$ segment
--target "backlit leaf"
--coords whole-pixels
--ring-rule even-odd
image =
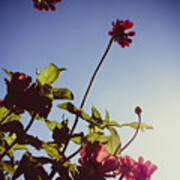
[[[97,109],[94,107],[96,106],[92,106],[92,117],[96,119],[102,119],[101,116],[101,115]]]
[[[62,157],[59,153],[57,149],[58,149],[57,145],[55,144],[44,143],[43,142],[42,147],[46,152],[47,154],[53,158],[61,160],[59,159],[62,159]]]
[[[6,70],[8,69],[2,68],[5,73],[10,77],[12,78],[13,74],[13,72]]]
[[[107,144],[106,143],[106,147],[109,153],[114,154],[117,148],[120,144],[121,142],[120,143],[120,138],[117,132],[114,128],[109,128],[109,130],[111,134],[110,138]],[[115,154],[118,155],[120,154],[120,148],[119,151]]]
[[[66,103],[59,104],[56,106],[62,109],[64,109],[74,114],[76,114],[78,112],[78,108],[76,106],[69,102],[64,102]]]
[[[92,134],[88,134],[87,139],[89,142],[94,143],[96,141],[103,143],[107,142],[108,140],[109,142],[110,136],[107,136],[101,133],[90,133]]]
[[[137,129],[138,125],[138,122],[134,122],[130,123],[126,123],[119,125],[122,127],[126,126],[130,127],[134,129]],[[153,129],[153,126],[151,126],[145,123],[141,123],[140,128],[141,131],[144,131],[146,129]]]
[[[41,72],[39,74],[37,80],[41,85],[47,84],[51,84],[57,80],[59,76],[61,71],[65,71],[67,69],[63,68],[59,68],[52,63],[50,65]]]
[[[0,170],[4,171],[2,170],[4,170],[11,174],[12,177],[15,171],[15,167],[13,167],[9,161],[2,161],[1,159],[0,164]]]

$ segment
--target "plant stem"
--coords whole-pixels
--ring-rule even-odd
[[[135,132],[131,139],[124,145],[125,146],[121,148],[121,152],[127,148],[133,141],[136,137],[139,131],[141,123],[141,116],[142,115],[138,114],[138,119],[139,123],[138,121],[138,127],[137,127]]]
[[[122,180],[124,176],[124,174],[122,174],[119,179],[120,180]]]
[[[94,72],[91,78],[86,91],[83,97],[82,101],[80,105],[80,108],[83,108],[84,105],[88,95],[93,83],[96,76],[99,70],[107,55],[111,47],[112,43],[114,39],[113,37],[112,37],[109,42],[107,47],[101,59]],[[71,137],[77,125],[79,117],[79,114],[77,114],[75,120],[75,121],[72,128],[70,133],[70,137]],[[63,154],[65,152],[69,142],[68,140],[63,150]]]
[[[0,155],[0,161],[8,152],[18,141],[17,137],[12,143],[11,145],[7,147],[7,148],[4,152],[4,153]],[[24,133],[26,133],[32,125],[35,119],[35,115],[37,114],[34,113],[29,123],[26,128],[25,127]]]

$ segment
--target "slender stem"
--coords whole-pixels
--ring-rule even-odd
[[[7,147],[7,148],[4,152],[4,153],[0,155],[0,161],[8,152],[18,141],[17,137],[12,143],[11,145]],[[36,116],[35,112],[31,119],[29,123],[26,128],[25,127],[24,133],[26,133],[32,125],[33,121],[34,123],[35,118],[35,114]]]
[[[124,176],[124,174],[122,174],[119,179],[120,180],[122,180]]]
[[[96,76],[101,66],[105,59],[105,58],[109,51],[111,47],[112,43],[114,39],[113,36],[110,40],[108,45],[101,59],[94,72],[91,78],[86,91],[83,97],[82,101],[80,105],[80,108],[84,108],[83,107],[88,95],[93,83]],[[77,113],[76,118],[70,133],[70,137],[71,137],[77,125],[79,117],[79,113],[78,115]],[[69,141],[67,141],[63,150],[63,154],[64,153],[68,145]]]
[[[116,156],[117,153],[121,147],[121,142],[117,147],[113,155]]]
[[[51,180],[53,178],[56,172],[55,169],[53,169],[50,174],[49,177]]]
[[[68,160],[69,160],[77,154],[79,153],[79,152],[82,148],[81,146],[80,148],[68,157],[67,157],[65,161],[63,161],[63,163]]]
[[[125,146],[121,148],[121,152],[129,146],[133,141],[136,137],[139,131],[141,123],[141,116],[142,115],[138,114],[138,120],[139,120],[137,128],[134,134],[130,140],[124,145]]]

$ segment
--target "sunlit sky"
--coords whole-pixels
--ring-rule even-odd
[[[42,70],[52,62],[58,66],[67,68],[67,71],[62,73],[60,78],[55,84],[56,86],[70,88],[74,93],[75,98],[74,102],[78,107],[79,105],[94,69],[102,55],[107,45],[110,38],[107,33],[112,27],[111,22],[117,19],[129,19],[135,23],[133,28],[136,32],[132,45],[128,48],[122,49],[118,44],[114,43],[100,71],[86,102],[85,109],[89,112],[92,105],[96,106],[102,114],[108,109],[111,119],[116,120],[120,123],[138,120],[133,110],[137,105],[141,107],[143,111],[143,122],[154,126],[154,130],[149,130],[140,133],[132,145],[127,148],[123,153],[130,155],[136,160],[141,154],[146,160],[150,160],[160,168],[152,175],[152,180],[175,180],[179,179],[180,143],[179,139],[180,135],[180,79],[180,48],[179,44],[180,40],[179,32],[180,24],[180,2],[173,0],[150,0],[146,1],[140,0],[97,0],[64,0],[58,4],[56,12],[40,12],[33,8],[33,4],[31,0],[0,0],[0,56],[1,67],[5,68],[12,71],[18,71],[27,73],[35,78],[35,68]],[[40,128],[40,123],[36,122],[30,132],[34,134],[37,134],[46,139],[50,135],[45,127]],[[122,142],[124,145],[132,135],[134,131],[128,128],[119,130]],[[5,74],[1,69],[0,74],[0,100],[4,97],[6,91],[4,81]],[[60,119],[64,111],[60,111],[56,106],[49,118]],[[84,124],[80,121],[77,131]]]

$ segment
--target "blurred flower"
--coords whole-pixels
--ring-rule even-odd
[[[118,172],[117,170],[117,174],[124,175],[122,176],[126,179],[124,180],[150,180],[151,175],[153,174],[156,169],[157,171],[157,166],[152,164],[150,161],[146,161],[145,163],[143,157],[140,156],[137,162],[128,156],[121,156],[119,159],[120,163],[120,167]]]
[[[44,10],[48,11],[50,8],[53,12],[54,11],[56,10],[55,4],[59,2],[61,2],[61,0],[33,0],[34,4],[34,8],[38,9],[39,10]]]
[[[80,177],[81,175],[83,180],[84,179],[83,176],[89,177],[86,179],[91,179],[96,180],[94,179],[100,180],[105,178],[103,177],[114,177],[116,176],[115,171],[116,170],[119,168],[119,162],[118,158],[117,158],[108,152],[107,151],[105,145],[96,142],[96,143],[91,144],[90,142],[88,145],[83,144],[83,146],[80,152],[81,157],[79,161],[79,162],[81,165],[79,169],[80,169]]]
[[[144,162],[144,161],[143,157],[140,156],[138,160],[138,161],[133,168],[133,173],[136,180],[150,180],[151,175],[153,174],[156,169],[157,171],[157,166],[153,164],[149,161]]]
[[[127,20],[123,21],[121,20],[117,20],[115,24],[115,22],[112,22],[113,28],[112,30],[108,32],[108,34],[114,37],[114,41],[118,42],[119,46],[120,44],[123,49],[125,46],[129,46],[130,44],[131,42],[132,44],[132,39],[129,38],[129,36],[134,36],[136,32],[132,31],[126,33],[126,30],[130,29],[131,27],[132,29],[133,23],[131,21]]]

